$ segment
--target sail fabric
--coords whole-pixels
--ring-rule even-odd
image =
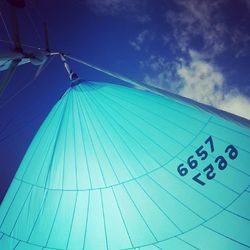
[[[144,250],[165,249],[250,249],[250,126],[246,126],[221,117],[215,112],[203,109],[199,104],[195,105],[168,95],[161,95],[138,89],[107,83],[84,82],[67,90],[51,111],[38,131],[24,157],[0,207],[0,249],[6,250],[77,249],[140,249]]]

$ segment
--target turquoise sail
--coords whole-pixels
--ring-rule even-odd
[[[0,207],[0,250],[27,250],[62,249],[78,250],[133,249],[151,250],[164,249],[226,249],[250,249],[250,125],[249,121],[197,103],[187,99],[164,93],[159,94],[144,90],[109,83],[84,82],[67,90],[51,111],[38,131],[24,157]]]

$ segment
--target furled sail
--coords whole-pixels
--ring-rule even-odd
[[[225,119],[219,115],[225,113],[204,107],[170,95],[159,95],[148,91],[107,83],[83,82],[67,91],[50,112],[32,142],[12,182],[0,208],[0,249],[7,250],[70,249],[74,250],[85,249],[140,249],[145,250],[166,249],[249,249],[250,242],[250,122],[246,120]]]

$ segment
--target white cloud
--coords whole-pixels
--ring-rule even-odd
[[[180,86],[180,82],[176,80],[177,76],[176,75],[176,69],[179,63],[175,62],[171,61],[171,62],[167,61],[163,56],[159,56],[153,55],[146,61],[141,61],[139,62],[141,67],[142,68],[148,72],[149,72],[150,70],[151,74],[146,74],[144,78],[144,82],[149,85],[155,86],[162,89],[165,89],[172,92],[177,92],[177,91]]]
[[[157,69],[157,74],[153,74],[153,76],[145,75],[144,82],[161,88],[192,99],[202,103],[207,104],[234,114],[250,119],[250,99],[242,94],[237,88],[230,89],[225,82],[224,76],[220,70],[216,66],[211,63],[206,61],[202,55],[192,50],[189,51],[190,61],[179,59],[179,63],[167,63],[164,59],[155,57],[150,59],[146,64],[144,62],[143,66],[147,65],[152,70]],[[159,66],[155,67],[154,62]]]
[[[220,20],[218,13],[219,8],[221,8],[221,0],[210,1],[190,0],[191,1],[176,0],[176,2],[181,8],[180,12],[167,11],[166,16],[166,20],[172,25],[173,29],[173,34],[181,50],[185,51],[189,50],[191,44],[195,42],[199,36],[201,40],[201,49],[207,52],[208,55],[216,55],[224,51],[225,47],[224,42],[224,36],[226,32],[225,26]]]
[[[250,120],[250,99],[240,93],[239,92],[237,89],[235,89],[226,94],[224,99],[220,104],[218,107],[219,108],[226,111],[236,114],[236,115],[244,117]]]
[[[207,104],[212,106],[246,118],[250,119],[250,99],[245,96],[236,89],[228,89],[228,87],[225,83],[224,75],[213,65],[203,60],[197,52],[190,51],[191,63],[182,62],[177,69],[177,73],[180,78],[181,84],[182,82],[182,87],[178,90],[178,94],[192,99],[202,103]]]
[[[249,53],[250,38],[250,34],[244,30],[245,26],[243,25],[239,25],[240,21],[229,26],[229,24],[225,20],[230,18],[225,11],[228,6],[229,2],[224,0],[191,0],[187,1],[183,0],[176,0],[175,2],[179,8],[177,11],[169,10],[166,13],[166,20],[171,26],[176,43],[182,52],[187,52],[194,45],[208,58],[212,58],[224,52],[228,49],[234,49],[236,57],[240,56],[244,56]],[[164,35],[164,42],[169,42],[168,36]],[[241,0],[249,5],[249,0]],[[242,4],[240,1],[236,4]]]
[[[223,82],[224,81],[223,76],[215,67],[201,59],[199,54],[195,53],[197,52],[190,51],[191,61],[190,63],[182,62],[177,69],[177,73],[182,83],[182,87],[179,91],[180,95],[188,97],[194,100],[214,106],[218,107],[218,104],[222,98],[222,94]]]

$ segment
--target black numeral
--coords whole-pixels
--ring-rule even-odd
[[[224,170],[227,166],[227,162],[225,158],[222,156],[218,156],[215,160],[216,163],[218,163],[218,167],[220,170]]]
[[[226,147],[224,152],[220,152],[224,155],[215,156],[215,160],[208,165],[202,170],[204,174],[204,176],[202,179],[201,173],[199,173],[192,177],[192,180],[196,182],[200,185],[203,186],[206,184],[206,179],[210,180],[214,179],[218,170],[224,170],[228,167],[228,162],[226,161],[235,160],[238,156],[238,151],[235,147],[235,146],[231,144]],[[200,146],[195,150],[195,154],[188,157],[185,165],[184,167],[184,163],[180,164],[177,168],[179,175],[183,177],[184,176],[188,174],[188,172],[198,167],[200,162],[206,160],[208,157],[209,153],[213,153],[214,151],[214,142],[212,136],[210,136],[204,141],[203,145]]]
[[[213,140],[211,136],[210,136],[206,139],[205,144],[209,144],[210,146],[211,153],[212,152],[214,152],[214,147]]]
[[[203,150],[203,148],[205,147],[201,146],[195,151],[197,155],[198,156],[202,159],[200,160],[205,160],[206,159],[208,155],[207,151]]]
[[[188,169],[185,167],[184,166],[183,162],[182,164],[180,164],[177,168],[178,173],[182,176],[184,176],[188,173]]]
[[[198,164],[197,160],[193,159],[195,157],[193,155],[189,157],[187,161],[188,164],[191,169],[195,169],[198,165]]]
[[[192,179],[198,183],[203,186],[205,185],[205,182],[204,182],[198,178],[201,176],[201,173],[199,173],[192,178]]]
[[[203,170],[206,174],[207,179],[211,180],[212,179],[215,177],[216,173],[212,172],[214,171],[214,168],[212,164],[209,164],[208,166],[203,169]]]
[[[229,145],[225,150],[225,152],[229,154],[229,158],[233,160],[237,158],[238,154],[238,150],[232,145]]]

